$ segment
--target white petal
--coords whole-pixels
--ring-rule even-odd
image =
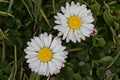
[[[27,45],[31,47],[37,51],[39,50],[39,48],[35,43],[33,39],[32,38],[32,42],[27,42]]]
[[[76,43],[76,39],[73,33],[73,30],[71,29],[68,34],[68,37],[75,43]]]
[[[69,9],[70,7],[69,3],[67,1],[66,3],[66,9]]]
[[[56,59],[52,59],[52,61],[55,65],[57,68],[57,69],[61,69],[61,66],[64,64]]]
[[[60,51],[62,52],[57,52],[52,55],[56,56],[54,55],[65,57],[67,57],[66,54],[67,56],[67,52],[65,51]]]
[[[36,45],[40,46],[38,47],[41,48],[43,47],[43,45],[41,41],[38,37],[34,37],[35,41],[36,41]]]
[[[66,10],[62,5],[61,10],[64,14],[65,13],[65,9]]]
[[[65,62],[65,58],[60,56],[55,55],[54,57],[53,55],[53,58],[59,60],[61,62]]]
[[[24,52],[29,55],[34,55],[39,54],[33,51],[30,51],[26,49],[24,49]]]
[[[57,24],[61,24],[62,22],[59,20],[55,20],[56,25]]]
[[[70,13],[72,17],[74,14],[74,6],[71,6],[70,9]]]
[[[67,43],[71,40],[70,39],[67,35],[66,41]]]
[[[43,38],[45,47],[46,47],[50,46],[48,44],[48,34],[46,33],[45,32],[43,36],[45,36]]]
[[[56,46],[60,44],[61,42],[60,38],[56,37],[55,37],[52,42],[50,48],[51,49],[53,50]]]
[[[83,28],[84,27],[90,30],[93,30],[94,26],[93,24],[83,24]]]
[[[50,72],[51,75],[55,73],[54,72],[56,71],[56,68],[53,62],[51,61],[49,61],[48,64],[48,68]]]
[[[50,47],[52,41],[52,37],[51,33],[48,37],[48,47]]]
[[[47,75],[48,77],[48,65],[46,61],[44,64],[43,71],[43,75]]]
[[[38,65],[40,66],[39,69],[38,73],[42,75],[43,75],[43,71],[44,63],[42,62]]]
[[[59,17],[55,15],[54,18],[57,19],[61,19]]]
[[[71,6],[75,6],[75,4],[72,0],[71,5]]]
[[[31,68],[31,70],[37,72],[38,72],[38,70],[36,71],[36,67],[38,69],[39,67],[39,63],[41,62],[36,60],[35,62],[29,64],[29,68]]]
[[[78,1],[76,5],[78,8],[80,5],[80,3]]]
[[[31,58],[27,60],[27,63],[31,63],[35,61],[36,61],[40,60],[36,57],[35,58]]]
[[[85,37],[81,32],[80,30],[80,34],[79,34],[81,39],[84,40],[85,40]]]
[[[37,57],[37,54],[32,55],[28,54],[30,55],[26,55],[25,58],[30,59],[28,58],[33,58]]]
[[[53,27],[55,28],[53,29],[58,29],[56,30],[61,31],[61,25],[57,25]]]
[[[94,18],[92,16],[88,16],[83,18],[82,19],[83,23],[90,23],[94,21]]]
[[[57,46],[53,49],[53,53],[54,53],[60,49],[61,48],[63,47],[60,45],[55,45]]]
[[[63,40],[67,37],[70,30],[70,28],[69,27],[65,27],[62,31],[64,34],[63,35],[63,39],[62,37]]]
[[[85,27],[81,27],[80,30],[83,35],[89,37],[91,33],[89,30],[84,28]]]
[[[27,47],[26,50],[32,51],[35,52],[33,51],[38,51],[40,50],[34,47]]]
[[[81,43],[80,35],[80,31],[79,30],[75,30],[74,33],[75,36],[79,43],[80,41]]]

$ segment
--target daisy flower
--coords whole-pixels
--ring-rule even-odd
[[[54,29],[59,31],[58,36],[63,36],[62,38],[63,40],[66,39],[66,42],[69,42],[70,40],[75,43],[78,41],[79,42],[81,42],[81,38],[83,40],[85,40],[86,37],[90,37],[91,33],[91,30],[93,30],[94,26],[92,23],[94,20],[94,19],[92,15],[91,10],[88,10],[86,7],[86,5],[81,5],[78,3],[76,4],[72,1],[70,5],[67,1],[66,6],[67,7],[61,7],[61,9],[62,13],[56,13],[58,14],[53,17],[56,19],[55,22],[57,24],[54,28]]]
[[[67,57],[67,53],[69,52],[65,51],[65,48],[67,47],[63,46],[62,46],[60,38],[56,37],[52,39],[52,35],[50,34],[49,36],[47,33],[43,33],[45,34],[42,34],[38,37],[33,37],[35,38],[31,39],[31,42],[27,42],[28,47],[25,49],[24,50],[27,55],[25,57],[27,60],[28,65],[29,63],[29,68],[31,68],[31,70],[41,75],[47,76],[59,73],[61,68],[64,67],[64,63],[67,61],[65,60]]]

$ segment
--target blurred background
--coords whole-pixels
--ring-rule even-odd
[[[96,36],[91,36],[93,37],[88,38],[80,43],[75,44],[71,42],[69,44],[64,41],[63,40],[63,45],[67,47],[67,51],[69,52],[68,58],[64,68],[62,68],[60,73],[56,75],[50,76],[49,80],[120,80],[120,0],[73,0],[75,3],[79,2],[80,4],[84,4],[88,7],[86,8],[91,9],[91,10],[95,19],[94,24],[97,31],[98,32]],[[46,32],[50,33],[56,36],[58,32],[53,29],[55,25],[54,20],[54,16],[57,12],[61,12],[60,9],[61,6],[65,6],[66,1],[67,2],[71,2],[72,0],[0,0],[0,80],[48,80],[48,78],[44,76],[41,76],[33,72],[29,69],[25,59],[24,56],[25,56],[24,49],[27,45],[25,43],[35,36],[37,36],[41,33]]]

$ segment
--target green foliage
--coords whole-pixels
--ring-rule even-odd
[[[80,4],[86,4],[88,9],[90,9],[93,14],[94,18],[95,19],[93,24],[97,30],[97,35],[89,38],[86,38],[86,40],[79,43],[75,44],[71,42],[66,44],[63,40],[63,45],[67,47],[67,51],[69,52],[67,60],[65,64],[65,67],[60,70],[60,73],[52,76],[47,77],[39,75],[38,74],[33,72],[29,69],[25,59],[24,56],[25,56],[24,49],[25,48],[27,43],[25,43],[35,36],[39,35],[40,33],[47,32],[52,34],[56,36],[58,32],[52,29],[55,25],[54,20],[54,16],[58,12],[60,12],[60,7],[65,5],[66,2],[71,2],[72,0],[0,0],[0,80],[52,80],[53,77],[54,79],[55,80],[120,80],[120,0],[73,0],[75,3],[80,2]],[[111,72],[108,76],[107,74],[107,70],[110,70]]]

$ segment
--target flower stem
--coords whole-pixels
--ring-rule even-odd
[[[2,52],[1,61],[4,61],[5,59],[5,44],[3,39],[2,46]]]
[[[14,49],[14,68],[15,66],[14,70],[15,68],[14,73],[13,80],[15,80],[15,78],[17,70],[17,49],[15,44]]]
[[[55,0],[52,0],[53,9],[54,15],[55,13]]]
[[[73,48],[75,49],[66,50],[69,52],[79,51],[83,49],[81,48]]]
[[[48,80],[50,79],[50,74],[47,79]]]

